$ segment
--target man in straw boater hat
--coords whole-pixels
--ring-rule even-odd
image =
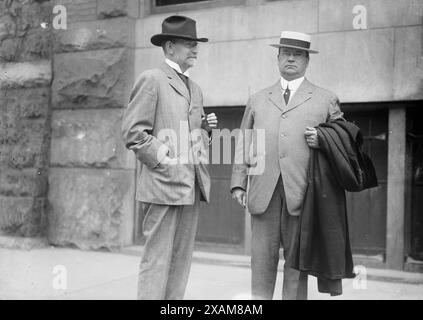
[[[198,42],[207,42],[209,39],[197,37],[195,21],[187,17],[174,15],[165,19],[162,24],[162,33],[151,36],[151,44],[162,47],[166,60],[157,68],[145,71],[138,77],[130,95],[130,100],[123,117],[122,131],[126,147],[135,153],[142,166],[137,188],[136,199],[141,202],[144,213],[143,230],[146,240],[140,263],[138,294],[138,299],[183,299],[190,270],[198,219],[200,199],[208,202],[210,195],[210,179],[204,156],[192,151],[197,147],[200,152],[208,148],[209,138],[207,133],[217,126],[217,119],[214,114],[204,115],[202,93],[199,86],[190,79],[188,69],[194,66],[198,53]],[[199,132],[194,146],[191,138],[193,132]]]
[[[280,246],[282,246],[285,261],[283,283],[283,299],[307,299],[307,274],[288,267],[287,261],[292,253],[296,230],[299,224],[299,216],[307,184],[307,172],[310,152],[310,148],[318,148],[317,130],[313,128],[321,123],[342,118],[343,114],[340,109],[338,97],[331,92],[313,85],[304,77],[309,61],[309,54],[318,53],[310,48],[310,36],[302,33],[286,31],[281,33],[280,43],[270,45],[279,49],[277,59],[281,78],[273,85],[251,96],[247,104],[241,126],[241,132],[252,128],[265,130],[264,172],[260,175],[251,176],[249,180],[248,201],[246,196],[248,175],[248,167],[246,163],[234,164],[232,173],[231,192],[234,199],[242,206],[247,207],[251,215],[252,235],[252,255],[251,259],[252,277],[252,294],[254,299],[272,299],[275,286]],[[237,156],[242,159],[244,150],[237,148]]]

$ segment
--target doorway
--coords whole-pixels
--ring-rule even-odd
[[[359,254],[369,256],[384,256],[386,248],[387,188],[387,170],[388,148],[388,108],[375,110],[375,106],[368,104],[364,106],[353,104],[345,106],[346,111],[344,116],[347,120],[356,124],[360,129],[364,139],[363,150],[371,159],[375,168],[379,186],[359,192],[347,192],[347,208],[349,224],[351,245],[353,254]]]
[[[418,107],[407,109],[408,128],[407,129],[407,152],[410,166],[409,167],[409,173],[411,188],[409,198],[410,221],[408,226],[410,226],[409,255],[412,259],[423,261],[423,176],[423,128],[420,123],[423,116],[423,110]]]
[[[200,214],[198,229],[196,240],[201,243],[207,243],[223,245],[242,246],[244,242],[245,216],[244,210],[231,198],[230,187],[232,168],[232,164],[214,164],[210,162],[209,169],[211,180],[211,189],[210,204],[201,203]],[[240,127],[241,122],[244,111],[244,107],[210,107],[205,109],[206,114],[215,113],[219,121],[218,130],[228,129],[230,131]],[[231,163],[233,162],[235,143],[234,139],[231,140]],[[221,161],[223,156],[222,148],[224,144],[221,144]],[[212,155],[211,146],[210,148],[210,160]]]

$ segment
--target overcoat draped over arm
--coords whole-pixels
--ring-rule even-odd
[[[351,191],[355,192],[377,186],[377,180],[374,168],[370,158],[361,151],[363,139],[359,128],[350,122],[338,120],[321,124],[317,127],[319,143],[319,149],[311,150],[308,177],[308,184],[300,218],[300,224],[292,256],[289,262],[293,268],[303,271],[318,278],[318,287],[320,292],[330,293],[332,295],[338,295],[342,293],[341,279],[354,277],[352,256],[349,238],[345,191]]]

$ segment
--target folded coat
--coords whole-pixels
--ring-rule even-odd
[[[298,232],[292,255],[287,262],[291,267],[317,277],[319,291],[335,295],[342,294],[342,284],[341,279],[354,277],[352,256],[349,238],[345,191],[355,192],[377,186],[377,180],[373,164],[369,157],[361,151],[363,138],[359,128],[355,124],[342,120],[338,120],[321,124],[317,128],[319,142],[319,149],[313,149],[310,155],[308,177],[308,184],[300,217]]]

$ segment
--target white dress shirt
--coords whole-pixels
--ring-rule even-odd
[[[290,81],[288,81],[282,77],[280,81],[283,93],[284,93],[287,87],[287,85],[290,91],[290,97],[288,102],[290,101],[299,87],[303,81],[304,80],[304,76],[297,79]]]
[[[187,77],[189,77],[189,72],[187,69],[183,74],[179,65],[173,61],[169,60],[171,59],[166,58],[165,61],[168,65],[179,73],[185,75]]]

